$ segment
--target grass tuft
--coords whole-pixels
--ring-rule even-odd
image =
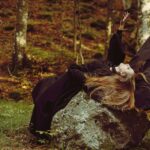
[[[31,114],[32,108],[33,107],[32,105],[22,101],[18,102],[10,101],[0,100],[0,144],[1,148],[6,147],[17,147],[21,146],[21,142],[16,139],[21,139],[23,140],[22,136],[26,136],[24,135],[27,134],[27,129],[29,122]]]

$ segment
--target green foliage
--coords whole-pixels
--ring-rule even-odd
[[[67,59],[72,59],[70,60],[74,59],[74,53],[65,48],[63,48],[60,46],[53,43],[52,46],[54,50],[55,51],[45,50],[39,47],[32,47],[28,48],[29,50],[29,54],[34,57],[34,59],[41,61],[47,61],[51,64],[52,64],[56,61],[61,57],[61,58],[64,57]]]
[[[26,132],[26,129],[29,123],[30,117],[31,115],[32,105],[30,105],[26,103],[21,101],[16,103],[16,102],[0,100],[0,146],[3,147],[7,146],[10,147],[13,145],[18,146],[20,145],[18,141],[15,141],[14,136],[19,136],[23,133],[21,132]]]
[[[31,48],[27,48],[29,49],[29,53],[34,57],[36,58],[34,59],[46,59],[44,60],[49,59],[53,57],[53,54],[49,54],[52,52],[48,51],[47,51],[39,47],[29,47]]]

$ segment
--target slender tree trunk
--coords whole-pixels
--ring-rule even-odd
[[[78,50],[78,54],[80,58],[81,64],[84,64],[84,59],[82,51],[82,29],[81,24],[80,11],[80,1],[78,0],[77,6],[79,14],[78,12],[78,20],[79,34],[79,43]]]
[[[104,55],[104,59],[107,60],[108,50],[109,44],[110,38],[111,40],[112,30],[112,13],[111,4],[112,0],[108,0],[107,3],[108,4],[107,11],[107,24],[106,37],[107,41],[106,39],[105,50]]]
[[[74,0],[74,42],[73,40],[74,46],[74,54],[76,58],[77,56],[77,0]]]
[[[80,32],[79,32],[79,50],[78,50],[78,53],[79,53],[78,55],[80,56],[80,59],[81,59],[81,64],[84,64],[85,62],[84,61],[83,53],[82,53],[82,30],[80,29]],[[79,23],[80,24],[80,23]],[[80,25],[79,26],[80,26]]]
[[[17,16],[16,25],[15,42],[14,50],[13,55],[13,64],[12,68],[13,70],[18,68],[19,66],[23,66],[23,68],[26,62],[27,57],[26,56],[26,49],[27,41],[26,37],[27,31],[27,27],[28,11],[28,0],[17,0],[17,13],[16,18]]]
[[[60,64],[63,63],[64,50],[63,49],[64,45],[63,47],[63,27],[64,15],[65,9],[64,5],[63,0],[59,0],[60,7],[60,11],[61,9],[59,16],[60,14],[60,21],[61,19],[60,24],[60,41],[61,53],[60,53],[62,57],[61,58],[60,60],[59,58],[59,62]]]
[[[82,52],[82,30],[81,25],[80,10],[80,1],[78,0],[74,0],[74,51],[76,59],[76,63],[79,64],[81,61],[81,64],[84,64],[84,58]],[[76,38],[80,37],[79,38],[79,39]]]
[[[139,16],[139,18],[141,22],[140,21],[140,26],[138,36],[139,40],[138,38],[138,47],[142,47],[141,46],[146,40],[150,35],[150,0],[140,0],[140,12],[141,12]]]

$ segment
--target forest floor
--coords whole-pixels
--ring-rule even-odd
[[[27,102],[23,100],[18,102],[2,100],[0,100],[0,150],[33,150],[31,149],[38,150],[58,150],[57,148],[57,144],[54,142],[53,141],[47,144],[41,144],[37,143],[38,141],[30,134],[28,130],[28,126],[30,119],[33,106],[34,105],[30,102]],[[149,150],[150,136],[150,130],[146,135],[142,142],[136,147],[128,149],[129,150]],[[107,147],[106,148],[105,150],[112,150]]]
[[[28,32],[27,36],[28,42],[27,49],[27,53],[31,61],[30,67],[20,71],[14,76],[9,70],[14,43],[16,4],[16,0],[1,0],[0,3],[0,75],[0,150],[28,150],[32,149],[39,150],[56,149],[54,142],[47,145],[38,145],[35,139],[29,133],[27,129],[30,119],[33,106],[31,95],[31,92],[33,88],[39,80],[45,77],[49,77],[62,74],[70,64],[75,62],[75,59],[73,49],[73,33],[72,29],[73,23],[73,17],[72,0],[65,0],[62,5],[59,0],[44,0],[30,1],[29,10]],[[87,59],[92,57],[95,53],[99,52],[103,53],[107,39],[106,38],[106,26],[107,16],[106,8],[107,10],[106,0],[96,1],[98,0],[88,1],[82,0],[81,6],[83,23],[82,44],[84,57]],[[150,143],[150,134],[149,132],[144,140],[135,150],[148,150]],[[128,26],[132,28],[134,24],[134,20],[130,19]],[[114,7],[119,9],[120,13],[122,11],[119,2],[118,5],[114,5]],[[119,13],[115,13],[118,17]]]
[[[28,126],[30,118],[33,105],[31,103],[23,101],[17,102],[0,100],[0,112],[1,110],[0,117],[0,122],[1,120],[0,127],[0,150],[29,150],[33,149],[38,150],[45,150],[50,149],[54,150],[55,148],[52,144],[54,143],[52,143],[41,145],[37,144],[37,140],[28,132]]]

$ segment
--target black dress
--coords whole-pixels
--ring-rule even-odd
[[[83,89],[85,77],[84,78],[84,73],[89,73],[89,72],[94,75],[99,75],[103,76],[112,74],[110,71],[108,66],[101,60],[101,61],[96,60],[91,63],[84,65],[79,66],[74,64],[70,66],[67,72],[62,75],[58,78],[50,78],[44,79],[39,82],[34,89],[32,93],[33,100],[35,105],[33,111],[30,123],[30,127],[29,127],[31,131],[46,131],[50,129],[52,119],[55,113],[66,106],[73,96],[77,94],[79,91]]]
[[[74,64],[69,67],[68,71],[59,77],[57,78],[49,78],[41,80],[36,86],[33,91],[32,94],[35,106],[34,107],[30,123],[30,130],[32,133],[36,131],[46,131],[50,129],[52,119],[56,112],[57,112],[62,109],[68,104],[72,97],[78,93],[79,91],[83,89],[84,85],[84,79],[85,81],[84,73],[89,73],[95,76],[95,75],[100,76],[112,75],[112,72],[110,72],[109,68],[104,61],[100,60],[96,60],[91,63],[84,65],[79,66]],[[140,78],[136,80],[135,102],[136,107],[146,110],[150,109],[150,84],[146,83],[142,78]],[[143,72],[149,81],[150,81],[150,61],[147,61],[147,62],[144,67],[144,72]]]
[[[145,76],[149,83],[145,82],[143,78],[136,79],[136,84],[135,99],[136,100],[135,103],[136,107],[144,110],[149,110],[150,108],[150,60],[147,60],[147,61],[143,68],[142,69],[143,71],[142,72]]]
[[[145,82],[142,78],[138,79],[136,79],[136,83],[135,100],[136,100],[135,103],[137,107],[145,110],[149,110],[150,109],[150,36],[142,46],[135,56],[130,62],[131,67],[133,68],[136,73],[143,73],[146,77],[146,78],[149,82],[149,83]],[[143,65],[145,66],[141,65],[141,61]]]

